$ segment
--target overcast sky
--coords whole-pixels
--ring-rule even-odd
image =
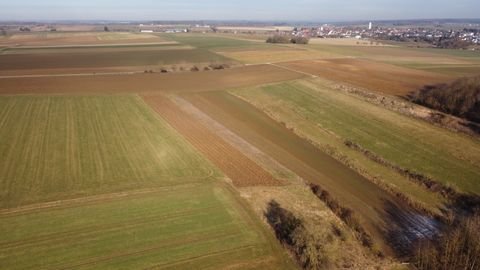
[[[0,0],[0,20],[203,20],[283,20],[339,21],[391,19],[448,18],[479,18],[480,0],[336,0],[194,0],[79,0]]]

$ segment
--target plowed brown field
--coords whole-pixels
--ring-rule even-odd
[[[139,43],[163,41],[163,39],[157,36],[149,34],[118,32],[72,32],[68,33],[56,32],[45,33],[39,32],[34,33],[29,33],[15,34],[0,41],[0,45],[13,46],[33,46],[66,45],[89,44],[105,44],[128,43]]]
[[[323,187],[339,201],[359,215],[367,231],[377,239],[381,245],[385,245],[383,249],[388,251],[386,235],[397,229],[401,231],[400,235],[407,235],[412,238],[419,237],[409,234],[413,231],[422,230],[419,235],[430,233],[431,226],[428,219],[423,217],[413,209],[397,198],[383,191],[377,186],[352,170],[323,152],[307,141],[301,138],[254,107],[227,92],[205,92],[193,94],[185,94],[184,98],[211,117],[247,141],[308,182],[317,183]]]
[[[297,61],[279,64],[279,65],[300,71],[326,78],[330,80],[349,83],[353,85],[375,91],[396,95],[405,95],[427,84],[444,82],[453,78],[444,75],[423,71],[410,69],[383,63],[360,59],[343,58],[341,59],[327,59],[317,60]]]
[[[168,122],[183,135],[186,139],[229,177],[237,187],[268,185],[282,185],[280,181],[274,178],[265,170],[221,138],[193,119],[179,108],[167,98],[162,96],[144,96],[145,101],[153,108]]]
[[[269,65],[260,65],[256,66],[249,66],[234,68],[218,71],[173,73],[167,74],[152,74],[80,76],[30,77],[0,78],[0,94],[66,94],[70,93],[75,94],[131,93],[172,92],[195,92],[217,90],[221,90],[230,88],[250,86],[296,79],[304,77],[304,75],[277,67]]]

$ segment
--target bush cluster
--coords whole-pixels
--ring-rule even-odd
[[[292,252],[303,269],[321,269],[327,265],[324,248],[321,241],[317,240],[315,236],[308,232],[304,225],[302,220],[294,216],[294,214],[280,206],[276,201],[272,200],[268,205],[265,214],[266,219],[273,229],[277,238],[283,244]]]
[[[449,84],[440,84],[431,86],[427,86],[414,93],[409,96],[410,100],[421,105],[450,114],[467,119],[474,122],[480,123],[480,76],[475,77],[461,78]]]
[[[463,218],[459,220],[449,227],[446,232],[439,237],[434,239],[421,242],[416,249],[414,264],[419,270],[462,269],[480,270],[480,214],[477,213],[472,216]]]
[[[336,215],[348,226],[355,232],[357,237],[363,245],[369,248],[373,248],[373,242],[371,237],[365,230],[362,226],[352,210],[348,208],[343,206],[325,190],[318,185],[314,184],[310,184],[310,187],[313,193],[329,207],[335,215]]]
[[[309,42],[309,38],[305,37],[291,37],[283,35],[273,35],[275,36],[268,37],[266,41],[268,43],[276,43],[285,44],[289,43],[298,44],[308,44]]]

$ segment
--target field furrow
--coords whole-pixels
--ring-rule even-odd
[[[217,166],[232,180],[235,185],[239,187],[261,185],[281,185],[280,181],[274,178],[265,170],[218,136],[193,119],[179,108],[167,98],[162,96],[144,96],[145,101],[156,110],[159,114],[185,137],[188,141]]]

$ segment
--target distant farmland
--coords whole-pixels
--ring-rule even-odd
[[[0,38],[0,234],[0,269],[296,269],[316,261],[325,269],[405,269],[400,262],[408,261],[417,241],[437,236],[457,213],[469,212],[468,205],[480,197],[480,142],[467,123],[453,122],[461,127],[433,121],[436,112],[409,103],[403,96],[427,84],[441,83],[479,71],[480,55],[467,51],[419,49],[377,44],[356,44],[356,40],[326,39],[306,45],[265,43],[266,34],[191,33],[176,34],[104,32],[98,32],[18,33]],[[453,195],[445,194],[446,187],[451,188]]]
[[[62,48],[28,49],[12,51],[12,54],[7,50],[4,54],[0,54],[0,71],[13,70],[64,69],[119,67],[123,66],[127,67],[158,66],[174,64],[197,63],[234,62],[224,57],[202,49],[186,48],[178,45],[178,49],[171,45],[165,50],[164,45],[152,46],[139,46],[130,46],[114,47],[107,51],[104,47],[80,48],[74,48],[75,50],[67,48]]]
[[[158,36],[140,33],[122,32],[33,32],[31,33],[19,33],[0,39],[0,45],[13,46],[21,45],[22,46],[38,46],[61,45],[97,44],[107,44],[130,43],[160,42],[164,40]]]

